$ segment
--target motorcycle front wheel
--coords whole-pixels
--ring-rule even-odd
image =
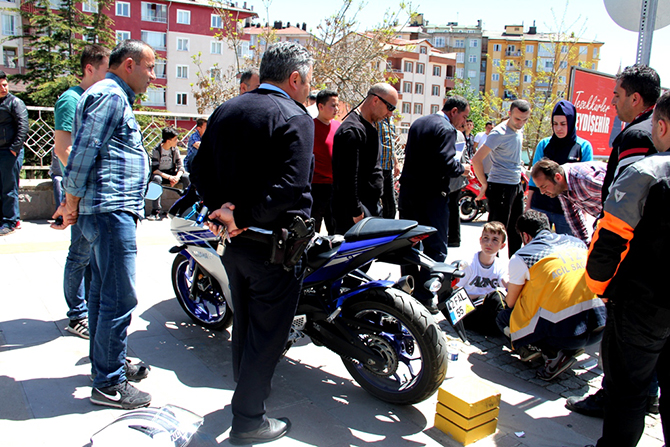
[[[475,197],[469,194],[463,194],[459,199],[459,210],[460,218],[461,222],[469,222],[473,221],[476,217],[479,211],[479,207],[475,200]]]
[[[447,368],[447,343],[444,334],[425,307],[413,298],[400,290],[389,288],[368,290],[346,301],[344,311],[347,317],[364,321],[367,325],[371,324],[379,327],[379,332],[359,334],[360,340],[385,360],[383,365],[370,366],[366,362],[343,357],[343,363],[351,375],[362,388],[383,401],[396,404],[412,404],[420,402],[434,394],[445,379]]]
[[[206,328],[214,330],[222,330],[228,328],[232,323],[232,311],[228,305],[217,281],[213,278],[202,268],[197,269],[196,277],[194,277],[196,262],[182,254],[178,254],[173,262],[172,271],[172,283],[178,302],[189,317],[196,323]],[[195,280],[196,284],[191,294],[192,286]]]

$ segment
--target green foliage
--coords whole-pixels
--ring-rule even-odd
[[[489,119],[488,115],[485,112],[485,103],[479,91],[472,88],[469,79],[455,79],[455,87],[447,93],[447,96],[451,96],[458,95],[463,97],[468,100],[470,107],[470,115],[467,117],[473,121],[474,127],[473,134],[484,131],[485,129],[485,124]]]
[[[23,35],[13,36],[9,39],[22,38],[24,43],[25,72],[10,76],[11,80],[20,81],[28,84],[24,99],[28,105],[53,106],[61,93],[69,87],[77,83],[76,76],[80,75],[79,58],[80,51],[87,43],[87,39],[93,41],[97,38],[99,44],[111,46],[115,41],[111,29],[112,20],[103,12],[109,4],[113,4],[111,0],[98,0],[99,13],[84,13],[79,9],[75,0],[62,0],[60,9],[56,10],[51,9],[49,0],[25,0],[20,11],[23,22]]]

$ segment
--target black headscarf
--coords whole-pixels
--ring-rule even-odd
[[[568,132],[565,138],[558,138],[554,133],[552,136],[544,151],[545,156],[561,164],[565,163],[568,160],[557,160],[554,154],[565,154],[567,157],[567,152],[575,145],[577,137],[576,132],[576,110],[574,106],[570,101],[562,100],[556,104],[552,113],[552,124],[554,116],[565,116],[567,121]]]

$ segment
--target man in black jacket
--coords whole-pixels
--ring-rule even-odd
[[[455,95],[448,98],[440,112],[420,118],[414,122],[410,128],[405,151],[405,160],[400,180],[399,207],[400,218],[416,220],[421,224],[435,227],[438,231],[423,241],[423,250],[426,255],[439,262],[446,260],[447,251],[449,214],[448,203],[450,178],[470,174],[469,165],[460,164],[460,157],[456,158],[457,128],[463,126],[470,111],[468,101],[463,97]],[[433,312],[437,311],[432,302],[432,295],[422,286],[429,278],[424,273],[417,277],[418,286],[414,296]],[[417,275],[416,267],[410,267],[402,273]]]
[[[359,109],[351,113],[342,123],[334,136],[333,149],[333,191],[332,208],[336,234],[343,234],[356,223],[366,217],[382,215],[380,201],[383,189],[383,176],[380,161],[381,149],[379,135],[374,124],[392,115],[398,100],[398,92],[388,83],[379,83],[372,86]]]
[[[18,194],[19,175],[23,161],[24,152],[23,145],[27,137],[29,125],[27,110],[23,101],[9,93],[9,87],[6,74],[0,70],[0,237],[13,233],[16,229],[20,216]]]
[[[289,226],[296,218],[309,219],[312,203],[310,188],[313,165],[314,124],[303,105],[309,92],[312,73],[312,59],[305,48],[291,41],[273,44],[264,54],[260,68],[261,85],[255,90],[225,102],[213,112],[192,166],[192,180],[209,208],[215,210],[209,217],[224,224],[232,241],[227,244],[222,258],[229,280],[234,310],[232,342],[234,378],[237,385],[232,401],[233,420],[230,441],[234,445],[268,442],[285,435],[291,426],[287,418],[266,418],[264,402],[270,394],[272,376],[285,346],[298,301],[302,274],[300,264],[289,270],[282,265],[270,263],[272,245],[263,234],[247,228],[255,227],[275,232]]]

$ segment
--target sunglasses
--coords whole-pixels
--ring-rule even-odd
[[[368,94],[378,98],[385,104],[389,112],[393,112],[396,108],[397,107],[391,104],[386,100],[377,94],[371,93]]]

